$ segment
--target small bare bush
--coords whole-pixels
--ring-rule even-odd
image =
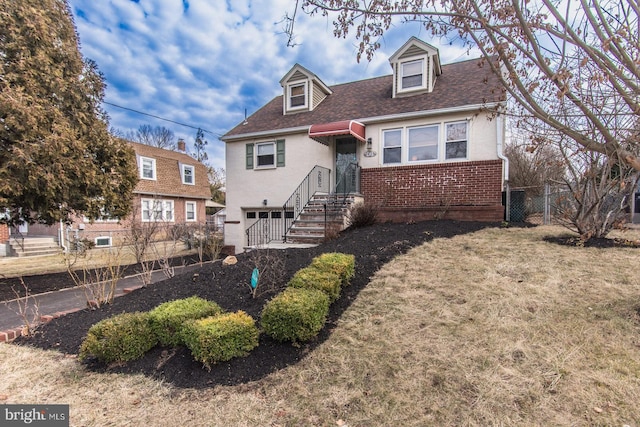
[[[251,289],[251,293],[254,299],[260,295],[275,291],[284,281],[284,262],[281,256],[277,253],[268,249],[259,249],[251,251],[249,254],[254,266],[259,272],[259,279],[256,287]]]
[[[361,202],[353,205],[350,210],[348,216],[347,221],[348,225],[354,228],[358,228],[370,226],[376,223],[377,219],[378,211],[376,207],[370,204],[366,204]]]
[[[99,307],[105,304],[110,304],[115,297],[117,284],[122,277],[124,267],[122,263],[122,247],[115,247],[104,250],[103,262],[101,266],[91,267],[85,264],[78,269],[75,265],[78,259],[72,254],[68,255],[65,259],[67,270],[71,278],[75,285],[83,290],[88,306],[93,307]]]

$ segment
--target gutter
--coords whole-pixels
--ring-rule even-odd
[[[354,120],[365,125],[379,123],[389,121],[404,120],[423,117],[428,117],[458,112],[472,111],[503,106],[505,102],[494,102],[492,103],[486,103],[431,110],[424,110],[420,111],[362,118],[350,118],[344,120]],[[287,128],[253,132],[228,136],[223,136],[218,139],[224,142],[230,142],[254,138],[270,137],[298,133],[307,133],[312,124]]]

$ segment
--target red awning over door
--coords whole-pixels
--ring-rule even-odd
[[[346,120],[342,121],[311,125],[309,129],[309,137],[323,144],[328,145],[330,136],[350,135],[363,142],[365,142],[365,125],[354,120]]]

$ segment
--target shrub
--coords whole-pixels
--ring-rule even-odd
[[[371,205],[360,202],[355,204],[351,207],[347,221],[348,225],[354,228],[358,228],[370,226],[376,223],[378,213],[377,208]]]
[[[281,341],[291,341],[295,344],[299,341],[308,341],[317,335],[324,325],[329,309],[329,297],[323,292],[316,289],[303,289],[289,287],[275,297],[266,304],[262,312],[261,324],[264,332],[276,340]]]
[[[230,360],[235,357],[243,356],[247,354],[258,345],[259,332],[254,319],[243,311],[232,313],[224,314],[191,321],[186,323],[182,331],[182,337],[185,344],[191,351],[195,359],[201,362],[210,369],[213,364]]]
[[[322,270],[310,266],[297,271],[287,285],[290,287],[296,288],[317,289],[325,293],[329,298],[330,304],[339,298],[341,287],[341,278],[334,272],[327,269]]]
[[[351,254],[335,253],[326,253],[316,257],[312,260],[311,267],[324,271],[329,271],[337,274],[340,278],[343,286],[348,284],[355,274],[355,256]]]
[[[94,324],[89,330],[86,337],[80,347],[79,356],[81,360],[91,356],[95,357],[105,363],[126,361],[138,359],[157,344],[157,339],[150,326],[148,313],[134,312],[117,315]]]
[[[176,346],[182,343],[180,332],[185,322],[219,314],[224,311],[214,302],[208,301],[196,296],[171,301],[161,304],[149,312],[151,326],[159,341],[164,346]]]

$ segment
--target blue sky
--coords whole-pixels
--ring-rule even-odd
[[[224,167],[224,145],[218,138],[244,119],[245,110],[250,115],[282,91],[279,81],[295,63],[300,63],[330,85],[390,74],[388,59],[411,35],[415,36],[439,48],[443,64],[468,59],[466,51],[459,47],[442,45],[417,24],[397,24],[381,40],[381,47],[371,62],[356,60],[358,41],[352,36],[345,39],[334,38],[331,19],[298,13],[295,29],[295,47],[287,47],[287,36],[283,33],[285,12],[293,13],[293,0],[69,0],[80,40],[82,55],[95,61],[105,78],[107,86],[104,106],[110,117],[110,126],[124,132],[136,130],[142,124],[166,127],[185,140],[191,152],[197,127],[207,131],[209,162],[216,168]],[[166,121],[131,111],[138,111],[172,121]],[[195,128],[182,126],[173,122],[189,125]]]

